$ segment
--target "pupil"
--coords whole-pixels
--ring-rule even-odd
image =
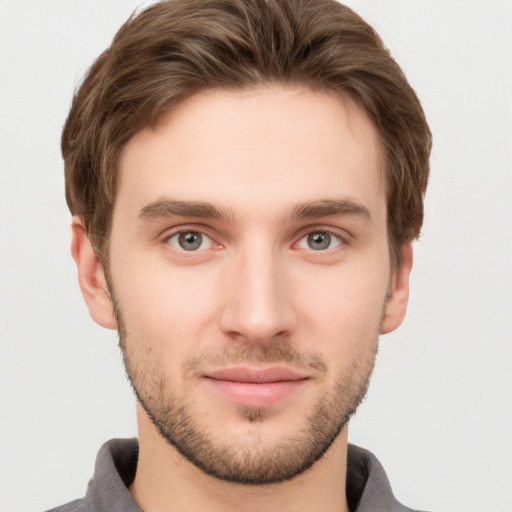
[[[202,241],[202,235],[199,233],[187,232],[189,233],[184,233],[180,234],[179,239],[179,243],[182,248],[189,251],[197,249],[201,245]]]
[[[310,247],[314,250],[322,250],[328,248],[331,242],[331,238],[330,234],[326,233],[313,233],[308,236],[308,243]]]

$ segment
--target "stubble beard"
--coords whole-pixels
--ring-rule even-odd
[[[168,387],[168,379],[156,361],[150,362],[145,359],[136,340],[130,340],[118,306],[111,293],[118,325],[119,340],[128,379],[139,402],[165,441],[177,449],[180,454],[208,475],[224,481],[248,485],[269,485],[292,479],[307,470],[325,454],[365,397],[376,358],[378,343],[378,330],[373,340],[365,340],[361,343],[366,348],[338,379],[333,389],[315,407],[295,434],[273,443],[265,443],[265,439],[249,439],[245,441],[222,440],[219,432],[209,431],[186,398],[176,396]],[[233,347],[219,357],[227,362],[282,362],[294,364],[321,366],[316,355],[309,357],[298,353],[286,339],[275,339],[264,345],[247,345]],[[265,408],[238,407],[240,418],[249,424],[264,421],[270,412]],[[190,371],[198,361],[190,361],[188,365]]]

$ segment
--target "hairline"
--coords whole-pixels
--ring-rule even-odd
[[[147,118],[119,149],[114,165],[115,183],[114,196],[106,224],[106,228],[101,246],[93,245],[102,265],[109,265],[110,259],[110,243],[113,220],[113,215],[117,197],[121,170],[120,164],[125,148],[134,137],[143,130],[150,128],[154,130],[176,109],[197,95],[219,92],[231,93],[240,92],[240,93],[279,88],[287,90],[293,90],[328,96],[337,101],[345,109],[350,123],[350,109],[354,107],[362,111],[375,130],[376,137],[378,165],[378,176],[384,188],[384,193],[386,208],[386,235],[391,268],[393,273],[401,266],[401,259],[396,250],[391,239],[390,221],[388,208],[390,184],[390,169],[391,163],[385,152],[385,145],[381,131],[372,119],[370,114],[360,100],[346,90],[337,90],[333,87],[296,80],[283,81],[262,79],[261,82],[251,85],[247,85],[205,86],[201,88],[193,89],[182,95],[152,118],[148,116]],[[403,242],[399,247],[400,254],[407,242]]]

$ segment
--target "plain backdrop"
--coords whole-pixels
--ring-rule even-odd
[[[431,183],[426,202],[426,219],[421,241],[416,244],[409,314],[403,326],[395,333],[382,338],[380,352],[369,395],[351,424],[350,440],[373,451],[383,462],[398,498],[411,507],[429,510],[471,512],[512,512],[512,149],[512,2],[508,0],[350,0],[349,4],[379,30],[423,102],[434,136]],[[70,217],[65,204],[59,138],[75,87],[94,59],[108,44],[119,26],[140,2],[132,0],[0,0],[0,258],[1,314],[0,393],[0,511],[5,512],[37,512],[84,495],[99,445],[115,436],[135,436],[134,399],[125,379],[115,333],[103,330],[91,321],[79,291],[70,251]]]

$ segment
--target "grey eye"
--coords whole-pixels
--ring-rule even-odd
[[[199,249],[207,249],[212,247],[213,243],[211,239],[205,235],[199,232],[191,231],[184,231],[173,234],[168,240],[168,243],[177,249],[181,249],[187,251],[195,251]]]
[[[178,242],[181,248],[188,251],[197,249],[201,246],[202,240],[202,235],[199,233],[188,232],[190,233],[181,233],[178,238]]]
[[[316,250],[322,250],[326,249],[330,246],[331,242],[331,235],[328,233],[317,232],[319,233],[312,233],[308,235],[307,240],[308,245],[311,249]]]
[[[337,236],[331,233],[324,231],[315,231],[317,232],[312,232],[305,236],[300,240],[298,245],[302,249],[309,249],[317,251],[321,251],[335,248],[342,244],[342,240]]]

